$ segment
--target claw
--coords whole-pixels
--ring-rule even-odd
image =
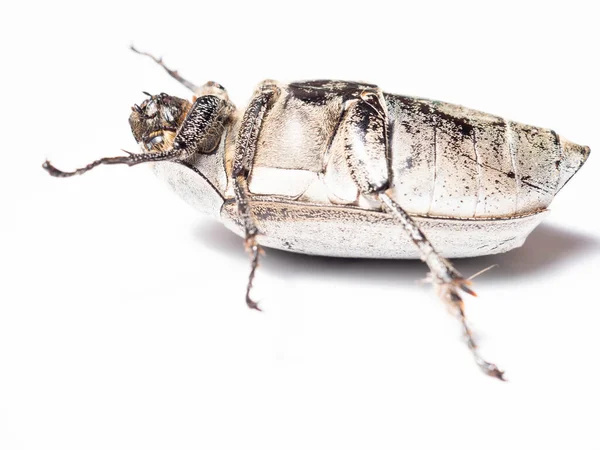
[[[252,309],[262,312],[263,310],[259,307],[258,302],[253,301],[248,295],[246,298],[246,303],[249,308]]]
[[[69,176],[69,174],[58,169],[50,163],[51,162],[47,160],[43,163],[42,168],[45,170],[52,176],[55,177],[60,177]]]
[[[53,167],[49,160],[45,160],[43,164],[42,163],[42,168],[48,171],[52,169],[50,168],[54,168]]]
[[[468,286],[472,284],[470,281],[466,280],[465,281],[459,284],[460,289],[469,294],[472,296],[477,297],[477,294]]]
[[[490,363],[486,361],[482,361],[480,364],[478,361],[478,364],[484,373],[489,376],[496,378],[502,381],[506,382],[508,380],[504,376],[504,371],[500,370],[495,364]]]

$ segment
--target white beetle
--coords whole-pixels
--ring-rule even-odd
[[[110,158],[103,158],[73,172],[62,172],[46,161],[44,167],[52,176],[65,177],[85,172],[101,164],[136,164],[155,161],[154,171],[194,208],[219,218],[229,229],[244,237],[252,262],[246,297],[247,306],[259,309],[249,295],[262,246],[303,253],[338,257],[421,258],[430,268],[429,279],[460,320],[475,360],[485,373],[503,380],[503,372],[481,357],[466,321],[461,291],[474,295],[469,282],[445,258],[477,256],[504,252],[522,245],[529,233],[539,224],[554,196],[588,158],[589,148],[571,143],[550,130],[524,125],[470,109],[446,103],[385,93],[370,84],[325,80],[284,84],[268,80],[260,84],[243,115],[237,112],[223,87],[212,81],[198,88],[145,52],[196,95],[193,103],[161,93],[132,108],[130,126],[144,153]]]

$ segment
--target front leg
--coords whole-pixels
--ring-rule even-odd
[[[198,152],[207,153],[214,149],[220,140],[224,124],[228,121],[232,108],[228,101],[213,95],[206,95],[196,99],[184,118],[172,117],[172,127],[177,130],[171,146],[161,151],[152,151],[152,142],[158,137],[163,141],[163,137],[171,131],[166,129],[152,130],[157,136],[139,139],[146,153],[133,153],[125,151],[129,156],[108,157],[101,158],[73,171],[63,171],[55,167],[47,159],[42,166],[51,176],[63,178],[83,174],[96,167],[102,165],[124,164],[130,166],[150,162],[186,160]],[[167,96],[159,95],[150,97],[145,103],[158,105],[159,110],[165,107],[164,103]],[[139,123],[146,124],[145,110],[138,106],[142,119]],[[145,130],[141,130],[139,134],[143,137],[147,134]]]
[[[247,181],[252,168],[260,131],[265,115],[279,93],[278,88],[267,81],[261,85],[251,101],[243,117],[236,142],[236,150],[232,173],[234,193],[240,218],[244,227],[245,235],[245,247],[251,258],[251,268],[246,291],[246,304],[252,309],[260,310],[257,303],[251,299],[251,291],[255,275],[259,262],[259,257],[262,251],[256,240],[258,232],[251,211]]]
[[[470,289],[471,282],[460,274],[451,263],[438,253],[408,213],[386,193],[390,185],[389,152],[387,137],[388,118],[384,100],[380,90],[369,89],[360,93],[358,97],[348,102],[340,128],[343,137],[345,157],[354,181],[360,193],[367,197],[378,200],[397,220],[402,229],[409,235],[421,254],[421,258],[428,266],[430,270],[429,279],[436,289],[438,295],[456,314],[462,325],[468,345],[479,367],[488,375],[504,380],[502,371],[495,365],[484,360],[478,352],[478,346],[465,316],[464,303],[460,295],[461,291],[472,295],[476,294]]]

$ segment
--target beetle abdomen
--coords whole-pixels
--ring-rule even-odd
[[[525,125],[464,107],[436,101],[393,95],[386,95],[390,120],[390,147],[392,166],[394,196],[409,212],[426,215],[465,218],[508,217],[519,216],[546,209],[559,189],[581,166],[589,154],[589,148],[575,145],[561,138],[551,130]]]
[[[337,205],[304,204],[291,201],[263,201],[259,199],[253,202],[254,217],[261,233],[258,237],[259,243],[267,247],[307,254],[340,257],[365,258],[418,259],[422,256],[408,234],[398,232],[398,225],[394,218],[384,212]],[[469,220],[413,217],[439,253],[448,258],[461,257],[472,257],[505,252],[521,246],[531,231],[540,223],[546,212],[515,218],[500,220],[491,219]],[[238,217],[235,203],[229,202],[222,208],[222,219],[225,225],[239,235],[244,237],[244,228]]]
[[[435,217],[468,218],[497,218],[518,217],[546,209],[559,189],[582,166],[590,149],[567,142],[551,130],[525,125],[454,104],[384,93],[388,117],[388,124],[391,196],[409,213]],[[315,81],[278,85],[280,94],[263,122],[248,188],[252,194],[277,196],[327,204],[342,204],[378,208],[377,204],[371,205],[361,196],[348,164],[343,130],[340,126],[350,102],[355,101],[363,90],[376,87],[347,82]]]

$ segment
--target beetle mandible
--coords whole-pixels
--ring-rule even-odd
[[[574,144],[547,129],[525,125],[460,106],[425,99],[385,93],[373,84],[327,80],[297,82],[286,84],[268,80],[260,83],[244,113],[238,112],[222,86],[212,81],[198,87],[164,65],[163,60],[131,47],[136,52],[151,58],[195,94],[193,102],[165,94],[151,95],[139,105],[133,106],[129,121],[134,136],[143,151],[125,156],[102,158],[72,172],[60,171],[47,160],[42,167],[55,177],[67,177],[87,172],[98,165],[154,163],[154,171],[168,182],[180,196],[199,210],[219,218],[227,227],[243,237],[252,263],[245,296],[249,308],[260,309],[250,296],[262,246],[302,253],[337,257],[420,258],[429,268],[428,280],[458,318],[475,361],[486,374],[505,381],[504,372],[480,356],[477,343],[467,322],[462,294],[475,295],[470,280],[457,271],[447,258],[478,256],[504,252],[522,245],[526,237],[541,222],[553,197],[585,162],[591,149]]]

